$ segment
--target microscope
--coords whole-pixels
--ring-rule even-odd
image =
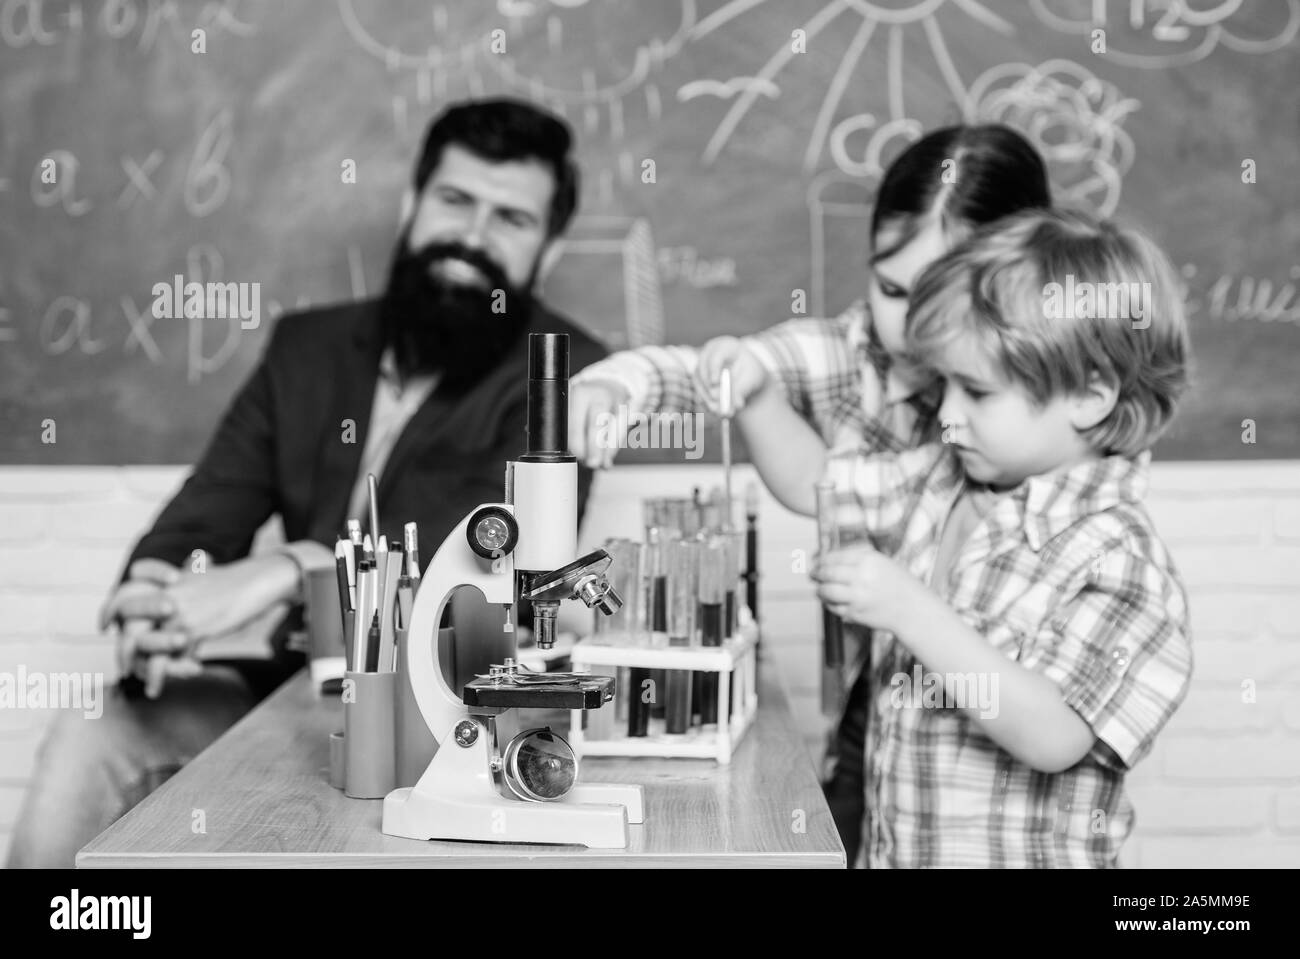
[[[504,502],[482,504],[470,512],[447,536],[427,567],[415,598],[406,639],[409,677],[418,707],[439,748],[416,786],[397,789],[384,798],[382,832],[407,838],[585,845],[594,848],[626,848],[628,824],[644,821],[640,786],[577,783],[578,762],[570,743],[547,727],[522,730],[501,745],[514,709],[541,708],[575,710],[600,708],[613,699],[614,678],[578,673],[535,673],[520,666],[511,613],[517,600],[531,601],[537,647],[545,651],[555,645],[556,615],[562,600],[577,599],[609,616],[623,605],[605,575],[612,558],[602,549],[577,557],[577,460],[568,450],[568,335],[529,334],[526,452],[506,465]],[[443,613],[455,590],[475,586],[489,604],[504,605],[507,617],[500,635],[473,636],[475,660],[487,668],[462,685],[445,674],[437,640]]]

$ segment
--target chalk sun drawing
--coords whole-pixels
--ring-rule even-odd
[[[898,0],[888,3],[863,0],[832,0],[799,25],[809,43],[843,15],[859,18],[857,28],[830,81],[815,118],[803,161],[804,172],[815,172],[825,151],[842,171],[855,175],[876,175],[892,141],[899,137],[910,142],[920,136],[922,124],[907,114],[903,94],[903,46],[906,30],[920,28],[939,72],[957,104],[965,103],[967,93],[947,48],[935,13],[949,5],[983,26],[1004,34],[1014,33],[1014,26],[976,0]],[[886,35],[887,82],[887,119],[878,120],[875,114],[863,113],[836,121],[836,114],[844,94],[874,34],[881,28]],[[726,147],[735,130],[766,89],[752,82],[734,101],[703,150],[703,161],[712,165]],[[690,33],[694,43],[769,0],[733,0],[698,22]],[[750,80],[773,82],[798,54],[787,36]],[[855,157],[849,139],[871,131],[860,157]]]

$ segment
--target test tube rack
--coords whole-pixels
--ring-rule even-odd
[[[642,690],[616,688],[614,701],[593,712],[573,711],[569,741],[578,756],[609,756],[712,759],[721,765],[728,765],[738,745],[753,723],[758,709],[756,674],[758,627],[742,605],[738,634],[715,647],[653,647],[617,644],[617,634],[602,634],[600,643],[588,636],[577,642],[571,653],[572,671],[612,675],[629,668],[717,673],[719,677],[718,716],[728,720],[693,727],[685,733],[666,733],[663,720],[652,719],[646,736],[627,736],[626,725],[618,720],[617,705],[620,697],[642,695]],[[614,730],[611,735],[598,735],[596,729]],[[606,710],[611,712],[602,718],[595,715]]]

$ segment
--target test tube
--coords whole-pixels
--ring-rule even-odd
[[[671,625],[671,558],[676,545],[682,541],[680,526],[660,528],[659,556],[654,586],[657,602],[655,613],[658,627],[649,633],[651,647],[662,648],[669,646],[669,633]],[[664,720],[666,704],[665,700],[666,680],[665,669],[657,668],[650,671],[655,695],[650,705],[651,718]],[[668,520],[674,522],[680,513],[679,500],[667,500]]]
[[[645,620],[645,631],[640,634],[644,645],[657,646],[666,644],[668,599],[667,588],[667,557],[664,550],[674,541],[660,525],[647,527],[647,540],[644,548],[641,569],[642,587],[641,591]],[[628,736],[633,737],[647,736],[650,719],[660,701],[658,693],[662,686],[662,678],[655,675],[656,671],[642,667],[632,667],[629,671],[627,688],[628,720]],[[663,518],[658,506],[651,507],[647,500],[646,519],[659,523]],[[648,681],[654,681],[651,687],[656,693],[649,703],[642,694]],[[662,706],[658,705],[658,712],[662,716]]]
[[[824,555],[839,548],[838,529],[835,522],[834,483],[828,479],[818,481],[815,487],[815,495],[819,553]],[[836,667],[843,665],[843,624],[841,619],[823,607],[823,661],[825,666]]]
[[[724,535],[714,535],[704,544],[700,556],[698,594],[701,644],[706,647],[719,647],[727,637],[727,583],[730,567],[728,537]],[[702,724],[715,724],[718,720],[718,689],[719,673],[699,671],[694,674],[693,686],[697,702],[696,709]]]
[[[664,500],[660,498],[645,498],[643,502],[643,521],[647,536],[647,543],[649,538],[649,531],[664,526],[664,513],[663,506]]]
[[[669,577],[668,642],[669,647],[688,647],[699,644],[696,638],[697,623],[696,613],[701,545],[693,540],[682,540],[673,544]],[[670,734],[684,734],[690,730],[692,671],[679,669],[665,670],[664,689],[666,732]]]
[[[744,578],[746,585],[746,603],[755,622],[759,620],[758,579],[758,533],[757,524],[759,496],[757,484],[752,481],[746,488],[745,505],[746,522],[745,527],[745,554]]]
[[[615,646],[638,645],[641,641],[642,618],[641,597],[643,592],[641,585],[642,543],[626,538],[610,538],[602,545],[612,560],[606,575],[611,585],[624,600],[622,607],[613,614],[607,616],[597,610],[593,612],[593,635],[599,642]]]
[[[721,534],[725,552],[725,563],[723,583],[724,595],[724,639],[731,639],[739,634],[739,610],[742,600],[740,588],[743,577],[743,568],[745,545],[745,532],[738,530],[732,530]]]
[[[844,658],[843,620],[823,605],[822,688],[822,708],[825,715],[837,715],[843,700],[842,678],[841,674]],[[826,479],[818,482],[815,487],[819,555],[823,556],[839,547],[839,537],[835,514],[835,489],[832,480]]]

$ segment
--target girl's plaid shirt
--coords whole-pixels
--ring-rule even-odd
[[[936,416],[940,398],[938,384],[910,385],[890,376],[890,359],[879,343],[865,301],[859,301],[835,318],[794,318],[742,339],[783,387],[790,405],[815,428],[830,448],[846,444],[890,451],[908,449],[938,435]],[[705,409],[692,380],[698,361],[698,348],[677,346],[648,346],[618,352],[574,375],[573,382],[615,380],[630,390],[629,407],[635,412],[690,412]]]
[[[1119,849],[1134,825],[1134,810],[1123,790],[1124,773],[1143,757],[1185,696],[1193,667],[1185,592],[1171,558],[1142,507],[1150,456],[1136,458],[1104,457],[1032,478],[998,498],[963,545],[945,582],[931,585],[956,612],[1008,658],[1047,677],[1094,732],[1097,741],[1083,760],[1062,773],[1042,773],[1014,759],[984,734],[974,714],[950,703],[931,708],[899,694],[916,677],[916,662],[898,639],[883,630],[874,632],[867,751],[868,810],[863,849],[874,867],[1016,866],[1116,866]],[[864,531],[873,544],[925,581],[934,563],[943,523],[965,482],[964,472],[950,448],[934,443],[901,454],[839,453],[827,467],[840,492],[841,524]]]

